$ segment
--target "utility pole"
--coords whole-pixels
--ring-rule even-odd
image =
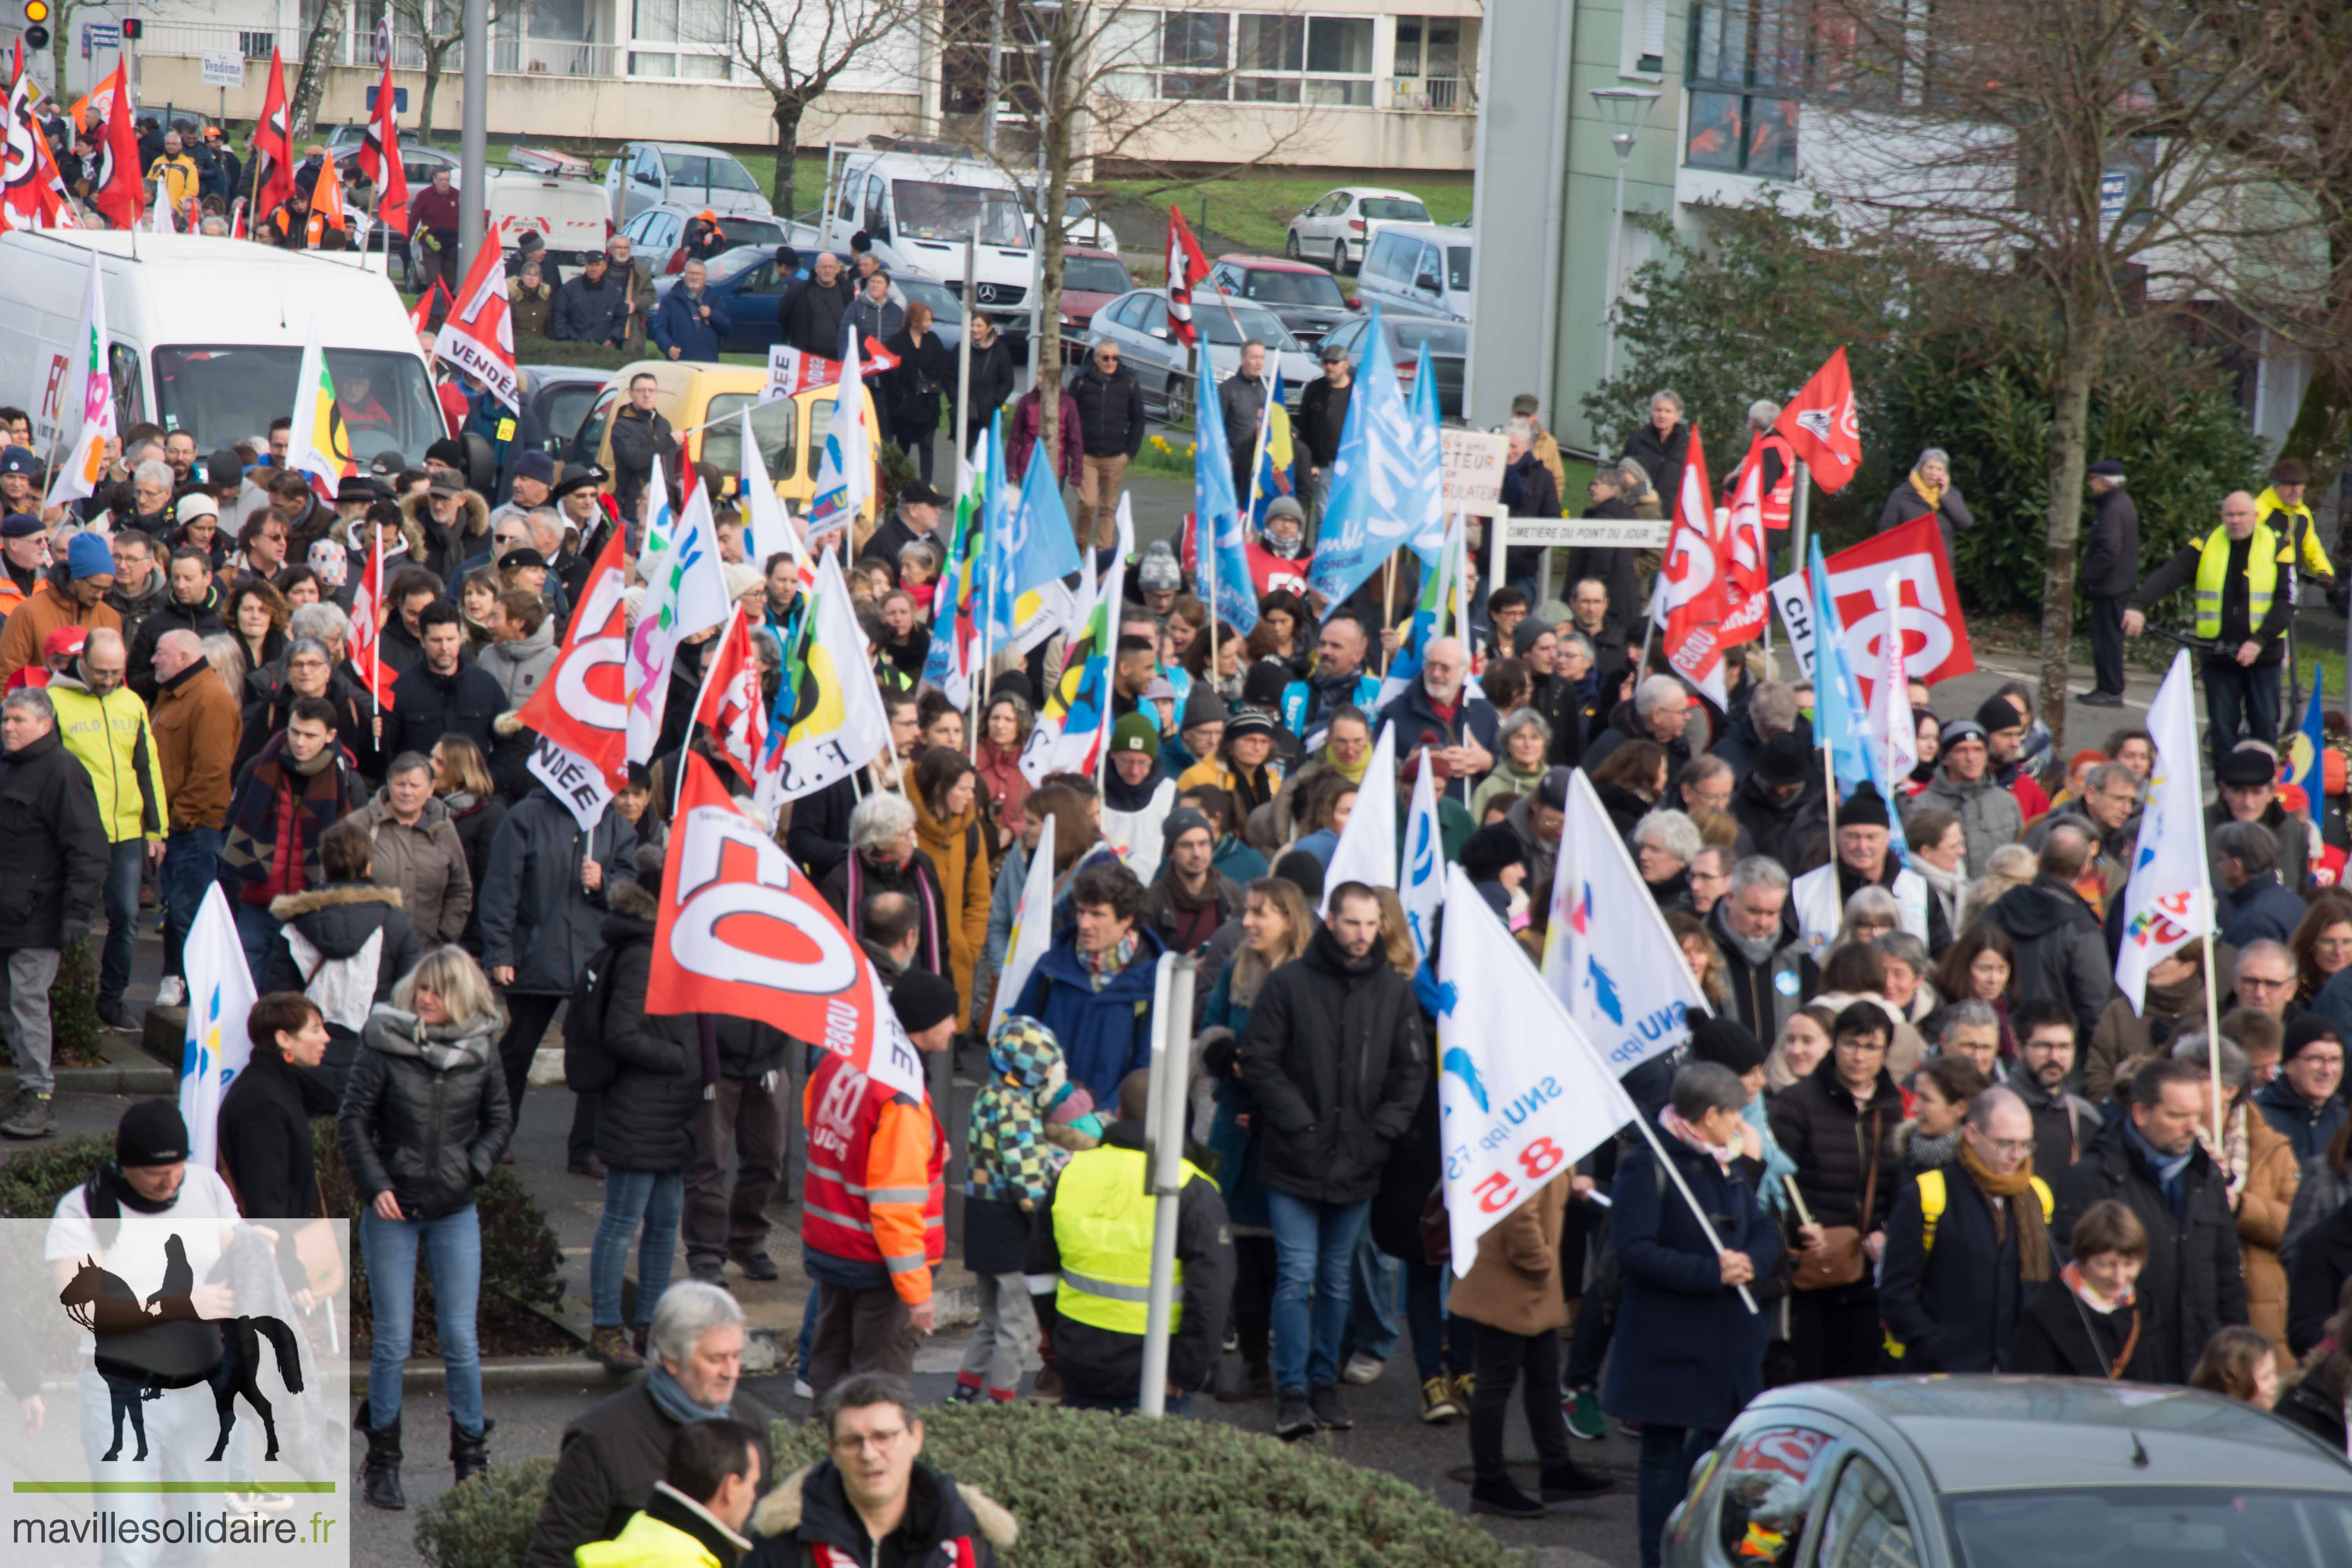
[[[999,103],[1002,85],[1002,61],[1003,33],[1003,0],[992,0],[982,132],[982,148],[992,155],[997,149]]]
[[[462,85],[464,95],[461,126],[462,200],[459,236],[462,279],[472,267],[483,240],[488,192],[487,172],[487,68],[488,54],[487,0],[464,0]]]

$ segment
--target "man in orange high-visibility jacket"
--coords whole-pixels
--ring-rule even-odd
[[[831,1384],[854,1373],[880,1372],[908,1376],[918,1339],[933,1330],[932,1270],[945,1259],[943,1174],[948,1145],[929,1100],[894,1091],[828,1053],[811,1073],[803,1101],[807,1158],[802,1231],[805,1268],[821,1293],[804,1378],[819,1400]],[[899,1022],[919,1051],[935,1054],[949,1049],[956,1026],[958,997],[952,981],[911,970],[898,980],[892,999]]]

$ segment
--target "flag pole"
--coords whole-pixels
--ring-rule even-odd
[[[1804,563],[1809,561],[1807,534],[1810,490],[1808,463],[1801,458],[1794,464],[1794,491],[1792,502],[1792,569],[1802,569]]]
[[[683,782],[688,770],[684,763],[691,749],[691,744],[704,699],[715,672],[718,661],[715,657],[708,659],[697,689],[697,696],[689,713],[679,753],[669,815],[675,820],[682,795]],[[723,649],[734,634],[737,626],[743,618],[742,607],[738,603],[733,607],[729,620],[720,629],[715,647]],[[677,657],[673,647],[672,662]]]
[[[1718,1256],[1725,1250],[1721,1238],[1706,1211],[1698,1203],[1676,1163],[1671,1159],[1647,1117],[1640,1114],[1638,1108],[1633,1121],[1647,1142],[1656,1161],[1668,1175],[1700,1226],[1709,1245]],[[1737,1287],[1741,1300],[1752,1315],[1759,1314],[1760,1310],[1748,1286]]]
[[[1833,866],[1837,860],[1837,809],[1839,795],[1834,772],[1834,761],[1831,748],[1825,744],[1822,749],[1826,790],[1825,798],[1830,842],[1830,859]],[[1821,665],[1817,659],[1817,673]],[[1818,678],[1816,687],[1818,705]]]

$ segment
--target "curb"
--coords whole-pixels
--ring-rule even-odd
[[[170,1056],[166,1059],[155,1037],[162,1026],[151,1009],[151,1020],[144,1025],[145,1034],[135,1038],[101,1025],[100,1038],[102,1065],[88,1067],[57,1067],[53,1068],[57,1094],[86,1096],[173,1096],[178,1092],[178,1059],[184,1023],[173,1021],[168,1028]],[[13,1067],[0,1068],[0,1089],[13,1092],[18,1078]],[[184,1020],[184,1008],[168,1012],[169,1020]]]

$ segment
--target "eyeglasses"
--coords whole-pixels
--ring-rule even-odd
[[[2004,1155],[2021,1156],[2033,1152],[2036,1145],[2033,1139],[2006,1140],[1987,1138],[1983,1141],[1994,1151]]]
[[[831,1446],[835,1452],[845,1455],[854,1455],[861,1452],[870,1446],[878,1453],[887,1453],[908,1435],[905,1427],[894,1430],[860,1435],[839,1435],[832,1439]]]
[[[2273,979],[2254,976],[2241,971],[2236,977],[2237,987],[2242,990],[2256,989],[2261,990],[2284,989],[2294,983],[2288,978]]]

